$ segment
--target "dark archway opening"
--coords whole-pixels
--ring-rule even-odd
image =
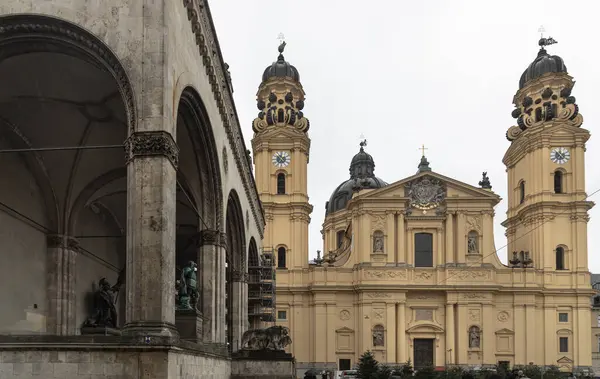
[[[0,80],[3,84],[0,88],[0,176],[3,184],[0,189],[0,238],[3,242],[0,253],[9,259],[4,261],[0,273],[5,280],[21,282],[18,293],[8,287],[0,293],[0,304],[11,304],[0,314],[0,333],[25,333],[74,334],[93,312],[92,295],[98,288],[98,282],[102,277],[115,285],[125,262],[125,249],[127,194],[123,143],[134,126],[135,109],[131,86],[119,61],[101,41],[83,29],[61,20],[35,15],[13,15],[0,18]],[[124,325],[124,295],[117,294],[117,326]],[[23,311],[47,318],[45,325],[20,322],[26,317]]]

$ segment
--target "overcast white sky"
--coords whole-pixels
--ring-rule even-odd
[[[586,161],[588,194],[600,188],[600,171],[594,168],[594,162],[600,162],[600,107],[597,103],[600,80],[596,35],[600,1],[580,1],[568,5],[563,1],[466,1],[332,0],[307,0],[287,2],[270,0],[212,0],[210,5],[224,58],[230,66],[237,109],[248,149],[252,135],[251,122],[257,115],[256,93],[264,68],[277,59],[278,33],[284,33],[287,44],[284,57],[299,70],[306,95],[305,115],[311,120],[310,137],[312,141],[308,183],[310,201],[314,207],[310,229],[310,257],[322,248],[321,230],[326,202],[337,185],[348,178],[350,160],[357,151],[361,133],[368,139],[367,151],[374,156],[377,176],[390,183],[414,174],[420,159],[419,146],[426,144],[426,154],[434,171],[476,186],[483,171],[487,171],[495,192],[506,199],[507,183],[502,157],[509,145],[504,132],[516,122],[510,115],[520,75],[537,54],[540,24],[559,43],[548,48],[549,53],[560,55],[577,83],[573,91],[585,121],[583,126],[593,134],[587,146]],[[591,272],[600,272],[600,205],[592,210],[589,225],[589,263]],[[505,219],[506,203],[504,199],[496,208],[495,241],[500,259],[506,263],[506,240],[501,222]],[[600,193],[589,199],[600,203]]]

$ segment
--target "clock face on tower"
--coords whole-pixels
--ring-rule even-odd
[[[565,164],[570,158],[570,153],[568,149],[564,147],[557,147],[553,149],[552,150],[550,154],[550,158],[554,163],[559,164]]]
[[[291,160],[289,153],[284,151],[280,151],[275,153],[272,158],[272,162],[274,166],[278,168],[282,168],[286,167],[290,164]]]

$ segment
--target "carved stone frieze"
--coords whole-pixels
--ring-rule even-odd
[[[230,146],[246,195],[250,200],[250,206],[261,237],[263,236],[263,228],[264,222],[257,191],[252,175],[252,171],[246,155],[242,134],[233,100],[232,91],[228,70],[220,52],[213,23],[209,13],[208,0],[183,0],[183,5],[187,10],[191,31],[194,35],[211,88]]]
[[[351,318],[351,314],[349,310],[343,309],[345,310],[340,311],[339,316],[340,320],[345,321],[349,320]]]
[[[382,320],[384,317],[385,310],[383,309],[376,309],[373,311],[373,315],[374,319],[378,320]]]
[[[457,271],[450,272],[449,277],[450,278],[454,277],[463,280],[484,280],[489,278],[489,272],[487,271],[462,270],[461,270]]]
[[[373,292],[371,293],[367,293],[367,296],[371,298],[390,298],[391,296],[391,294],[382,292]]]
[[[376,214],[371,216],[371,230],[372,232],[379,231],[384,231],[386,226],[386,219],[387,219],[385,215],[378,215]]]
[[[433,321],[433,310],[431,309],[415,309],[415,321]]]
[[[479,322],[480,320],[481,313],[479,309],[469,309],[468,314],[469,320],[473,322]]]
[[[225,146],[223,146],[222,153],[222,159],[223,169],[225,173],[228,173],[228,166],[229,166],[227,150]]]
[[[379,270],[369,270],[365,272],[365,276],[368,278],[375,279],[392,279],[396,278],[401,279],[406,279],[406,273],[405,271]]]
[[[468,293],[464,293],[462,297],[465,299],[487,299],[487,295],[482,293],[474,293],[470,292]]]
[[[466,224],[466,234],[470,231],[477,231],[480,235],[482,232],[482,220],[481,215],[471,215],[467,217]]]
[[[159,156],[164,156],[169,159],[176,169],[178,165],[178,158],[179,150],[171,134],[163,131],[146,131],[142,132],[134,132],[125,142],[125,147],[127,163],[136,157]]]
[[[509,320],[510,316],[510,314],[506,311],[500,311],[497,316],[497,320],[501,322],[506,322]]]

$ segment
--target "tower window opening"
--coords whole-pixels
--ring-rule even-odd
[[[342,245],[344,241],[345,230],[341,230],[336,233],[336,247],[339,249]]]
[[[277,268],[286,268],[286,248],[284,247],[279,247],[277,253]]]
[[[520,204],[524,203],[525,197],[525,182],[523,181],[521,181],[519,185],[519,196],[520,200],[519,202]]]
[[[277,176],[277,194],[285,194],[286,192],[286,177],[284,173],[279,173]]]
[[[284,122],[284,113],[283,109],[279,109],[277,114],[278,122],[280,122],[280,123]]]
[[[563,193],[563,172],[558,170],[554,172],[554,193],[559,194]]]
[[[555,251],[556,257],[556,270],[565,270],[565,252],[563,247],[559,246],[558,246]]]

